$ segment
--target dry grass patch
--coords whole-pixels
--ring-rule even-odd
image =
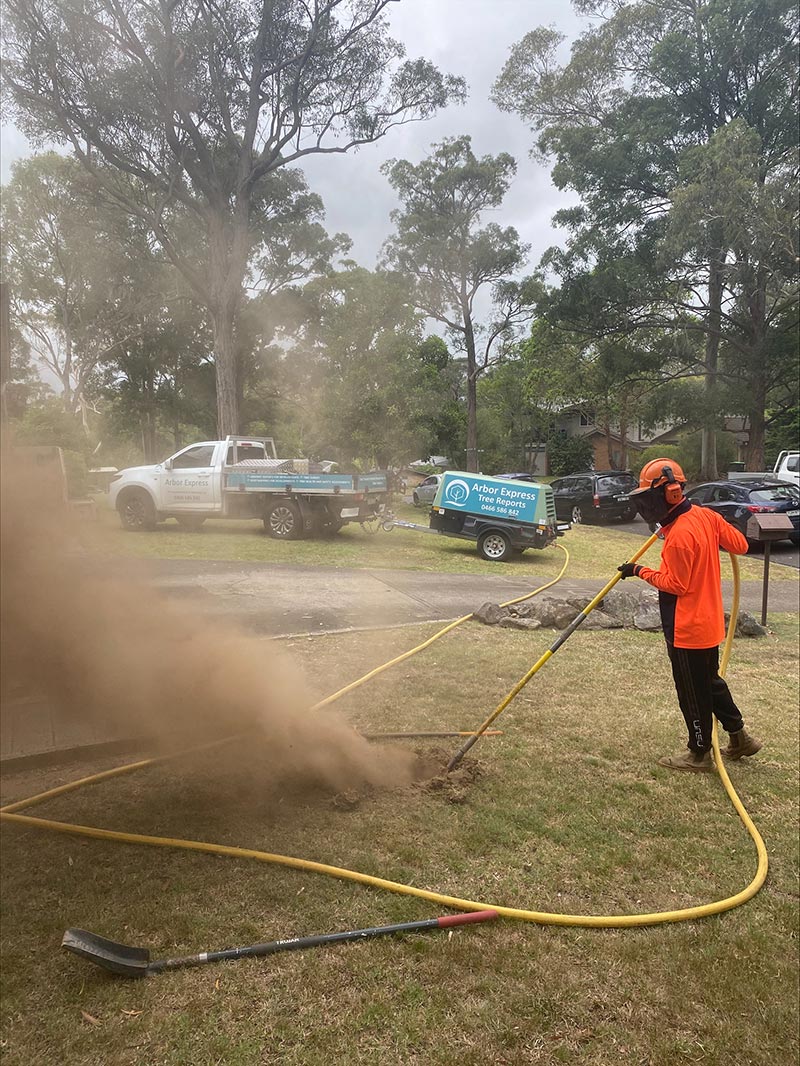
[[[424,901],[259,863],[111,844],[3,826],[3,1042],[8,1064],[259,1064],[402,1063],[469,1066],[574,1063],[586,1066],[773,1065],[797,1058],[797,618],[783,617],[768,640],[736,642],[730,674],[735,696],[767,746],[757,759],[731,767],[733,781],[768,843],[772,873],[754,901],[716,919],[636,930],[564,929],[513,922],[318,950],[165,975],[136,983],[113,979],[58,950],[62,929],[75,924],[152,950],[155,957],[280,937],[428,917],[440,911]],[[505,735],[480,742],[456,790],[423,782],[397,792],[362,793],[350,807],[320,790],[275,788],[245,751],[239,763],[198,756],[59,798],[33,814],[135,831],[204,839],[308,857],[483,901],[561,912],[618,913],[671,909],[727,896],[749,883],[755,868],[754,849],[715,777],[678,775],[654,766],[656,757],[680,744],[681,726],[661,637],[634,632],[586,632],[574,636],[499,721]],[[343,700],[339,707],[364,731],[469,728],[477,724],[552,640],[552,633],[518,633],[470,625]],[[416,634],[341,635],[291,643],[321,696],[432,630],[422,626]],[[15,774],[4,782],[4,798],[18,797],[100,766]],[[458,742],[440,745],[419,741],[419,754],[442,763]]]
[[[179,558],[278,563],[315,566],[402,569],[459,573],[479,573],[548,579],[555,576],[563,566],[564,554],[553,547],[541,551],[532,549],[506,563],[491,563],[480,559],[472,542],[399,529],[370,535],[357,526],[349,525],[333,538],[280,542],[265,536],[259,522],[208,520],[200,532],[188,533],[171,520],[150,533],[132,534],[121,529],[118,518],[102,497],[98,502],[98,522],[85,525],[83,535],[90,549],[96,553],[147,558]],[[568,576],[575,579],[607,580],[618,566],[642,546],[642,537],[608,526],[575,526],[558,542],[568,548],[571,559]],[[741,560],[742,580],[761,580],[764,564],[758,556]],[[396,508],[400,517],[427,526],[426,512],[401,504]],[[798,572],[787,566],[772,566],[771,580],[798,582]],[[646,561],[657,566],[658,548],[650,548]]]

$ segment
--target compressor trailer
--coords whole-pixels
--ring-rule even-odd
[[[571,527],[557,522],[553,491],[548,485],[503,478],[497,478],[457,471],[448,471],[443,476],[430,512],[428,527],[390,517],[384,524],[385,529],[397,527],[476,541],[479,554],[488,561],[502,561],[529,548],[543,549]]]

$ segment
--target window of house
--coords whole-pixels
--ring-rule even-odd
[[[581,412],[579,418],[579,423],[581,427],[589,427],[595,425],[595,419],[593,413],[585,413]]]

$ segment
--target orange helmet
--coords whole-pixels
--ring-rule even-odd
[[[666,458],[659,458],[647,463],[640,472],[638,489],[634,490],[630,495],[635,495],[661,486],[665,487],[665,494],[667,502],[671,504],[679,503],[683,496],[683,487],[686,483],[686,478],[679,464],[674,460]]]

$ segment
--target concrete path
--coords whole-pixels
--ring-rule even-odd
[[[124,571],[132,578],[159,589],[168,600],[187,602],[205,615],[221,617],[263,637],[326,633],[408,625],[422,622],[450,620],[471,612],[487,601],[496,603],[512,600],[547,582],[521,561],[519,576],[448,574],[401,570],[331,569],[290,565],[180,560],[128,560]],[[0,758],[4,761],[119,742],[129,738],[62,721],[47,705],[33,701],[22,701],[3,707]],[[779,612],[798,612],[798,585],[794,582],[775,582],[770,589],[769,610]],[[552,594],[592,596],[602,587],[603,581],[564,580],[554,587]],[[757,582],[742,582],[742,608],[760,616],[761,585]],[[731,588],[725,587],[725,602],[730,603]],[[119,561],[114,570],[119,575]]]

